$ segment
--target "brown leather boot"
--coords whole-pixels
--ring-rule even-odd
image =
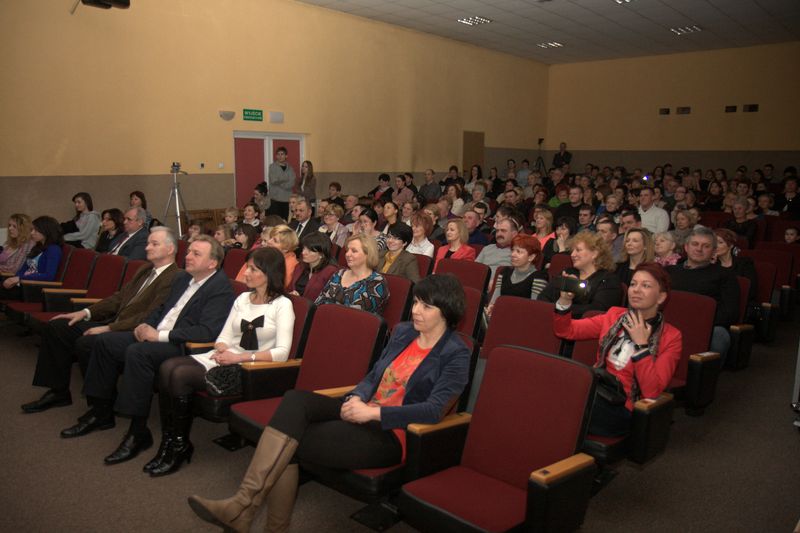
[[[257,507],[272,488],[286,468],[293,456],[298,444],[296,440],[268,426],[262,434],[253,457],[237,493],[232,497],[222,500],[210,500],[196,496],[189,497],[189,504],[195,513],[203,520],[238,532],[248,533]]]
[[[267,514],[267,518],[265,532],[270,533],[284,533],[288,531],[290,525],[292,513],[296,499],[298,485],[299,471],[297,463],[288,465],[283,473],[266,496]]]

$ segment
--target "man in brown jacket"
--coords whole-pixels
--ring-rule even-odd
[[[139,270],[132,280],[113,295],[82,310],[57,316],[43,327],[42,338],[33,385],[48,387],[48,391],[38,400],[21,405],[23,412],[28,413],[40,412],[53,407],[70,405],[72,401],[69,389],[72,363],[77,358],[84,375],[92,347],[98,335],[113,331],[131,331],[164,302],[170,292],[173,276],[180,271],[174,262],[178,243],[171,229],[164,227],[153,227],[149,234],[146,248],[147,258],[151,264]]]

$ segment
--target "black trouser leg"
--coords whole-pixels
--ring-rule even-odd
[[[324,396],[305,391],[292,390],[287,392],[269,424],[273,428],[291,437],[299,442],[296,459],[328,467],[345,469],[386,467],[398,463],[401,459],[402,448],[392,431],[383,430],[378,422],[363,424],[355,424],[343,421],[340,417],[341,401]]]
[[[269,214],[274,214],[280,216],[285,220],[289,219],[288,218],[289,212],[289,203],[275,200],[276,199],[271,199],[271,203],[270,206],[267,210]]]
[[[180,356],[181,352],[180,346],[170,343],[156,342],[138,342],[128,346],[125,350],[124,357],[124,370],[116,403],[116,409],[121,414],[137,417],[145,417],[149,415],[153,392],[153,385],[161,363],[170,358]]]
[[[116,386],[118,378],[124,368],[126,348],[137,341],[132,332],[110,332],[98,336],[92,349],[85,378],[84,391],[88,397],[112,401],[116,394]]]
[[[41,336],[41,344],[38,355],[36,368],[33,380],[33,386],[47,387],[56,391],[65,391],[69,389],[72,365],[74,360],[74,348],[78,340],[82,340],[83,332],[90,328],[99,325],[95,323],[81,321],[70,327],[67,319],[59,319],[48,322],[42,329]],[[94,336],[87,336],[88,340]]]

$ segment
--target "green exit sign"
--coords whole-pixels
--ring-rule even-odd
[[[243,109],[243,119],[246,121],[263,121],[263,110],[257,109]]]

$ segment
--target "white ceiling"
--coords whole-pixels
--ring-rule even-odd
[[[612,0],[299,0],[306,3],[400,26],[551,64],[740,47],[800,40],[800,0],[634,0],[621,4]],[[470,27],[456,21],[472,15],[487,18],[494,22]],[[699,25],[701,32],[677,36],[669,28]],[[537,44],[552,41],[562,43],[564,47],[543,49]]]

